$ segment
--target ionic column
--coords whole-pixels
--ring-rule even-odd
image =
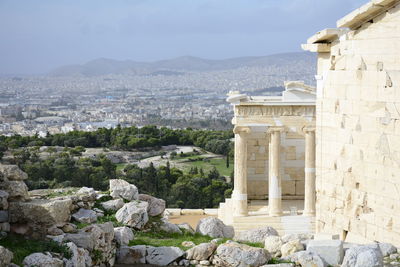
[[[235,144],[234,167],[234,189],[232,194],[233,208],[233,212],[234,216],[248,216],[247,191],[247,138],[250,133],[250,127],[235,126],[234,130],[235,136]]]
[[[305,196],[303,216],[315,216],[316,192],[316,186],[315,163],[316,156],[315,140],[315,127],[304,127],[303,131],[305,134]]]
[[[269,157],[269,195],[268,199],[269,207],[269,215],[274,217],[282,215],[282,192],[280,172],[280,160],[281,132],[283,131],[283,127],[268,127],[268,133],[270,133],[270,137],[269,150],[270,150]]]

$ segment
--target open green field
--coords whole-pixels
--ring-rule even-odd
[[[174,163],[178,163],[177,164],[182,166],[183,168],[188,170],[192,167],[203,168],[204,172],[206,173],[213,169],[215,167],[221,175],[226,176],[230,176],[233,170],[233,166],[234,164],[232,160],[230,160],[229,168],[226,167],[226,159],[222,157],[220,158],[205,158],[201,156],[194,156],[192,157],[186,157],[188,158],[174,160]],[[191,159],[192,161],[188,160]]]

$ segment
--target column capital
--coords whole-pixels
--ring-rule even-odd
[[[314,132],[316,131],[316,127],[312,125],[308,125],[310,126],[304,126],[302,129],[303,132],[305,133]]]
[[[267,133],[278,132],[283,132],[287,129],[283,126],[271,126],[267,128]]]
[[[234,134],[235,134],[244,135],[242,134],[246,135],[251,133],[251,131],[250,127],[246,126],[235,126],[233,130]]]

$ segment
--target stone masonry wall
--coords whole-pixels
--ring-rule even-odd
[[[283,133],[281,139],[281,162],[282,190],[283,196],[287,198],[298,198],[302,199],[304,196],[304,151],[305,145],[303,136],[293,133]],[[249,199],[267,199],[268,195],[268,160],[268,135],[265,133],[253,133],[248,141],[248,153],[247,158],[248,174],[248,191]]]
[[[323,75],[324,79],[317,104],[317,231],[343,234],[343,237],[385,242],[400,246],[400,78],[400,7],[396,6],[355,31],[351,31],[348,36],[332,46],[331,54],[320,54],[318,66],[328,66],[324,69],[319,68],[319,75]]]

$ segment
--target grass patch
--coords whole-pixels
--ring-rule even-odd
[[[187,241],[191,241],[197,245],[201,243],[205,243],[209,242],[215,238],[207,236],[202,235],[198,233],[192,234],[187,232],[183,234],[175,233],[169,233],[161,231],[156,232],[152,231],[148,232],[136,232],[134,240],[130,241],[129,246],[140,245],[147,245],[156,247],[167,246],[172,246],[181,248],[183,250],[187,250],[190,248],[182,246],[182,242]],[[221,243],[225,242],[229,239],[223,239]]]
[[[288,263],[293,263],[293,262],[285,260],[284,260],[277,258],[273,258],[267,262],[269,263],[267,264],[273,264]]]
[[[221,175],[226,176],[230,176],[233,170],[234,161],[230,160],[230,165],[228,169],[226,166],[226,159],[224,158],[209,158],[209,159],[199,156],[195,156],[193,157],[189,157],[190,161],[186,161],[177,160],[176,163],[180,164],[184,167],[186,167],[185,170],[189,170],[192,167],[197,167],[198,169],[203,168],[204,172],[206,173],[210,171],[215,167]]]
[[[33,253],[40,252],[49,252],[60,253],[64,257],[68,259],[72,256],[67,246],[58,244],[57,242],[51,240],[47,241],[32,240],[26,239],[20,235],[10,234],[5,237],[0,239],[0,245],[12,251],[14,255],[13,262],[14,263],[22,266],[22,262],[25,257]]]
[[[116,169],[117,171],[121,171],[129,164],[125,163],[119,163],[117,164],[116,165]]]

